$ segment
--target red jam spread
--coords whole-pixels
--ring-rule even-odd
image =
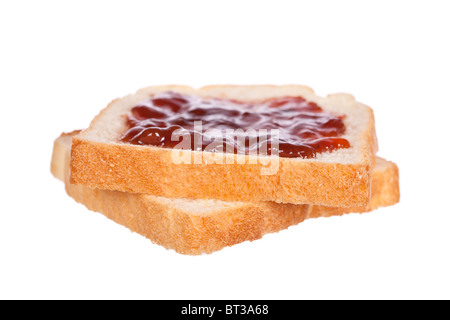
[[[344,116],[336,115],[326,112],[315,103],[307,101],[301,97],[282,97],[269,99],[256,102],[245,102],[212,98],[204,98],[171,92],[160,93],[132,108],[131,113],[128,117],[127,122],[129,129],[120,140],[123,142],[138,145],[150,145],[168,148],[178,148],[183,137],[190,136],[188,150],[219,152],[233,152],[239,154],[250,154],[256,150],[266,150],[264,154],[270,155],[275,154],[281,157],[296,158],[314,158],[316,154],[337,149],[350,147],[350,143],[345,139],[340,137],[345,133]],[[271,135],[271,129],[279,129],[276,139],[278,146]],[[227,134],[228,129],[236,130],[233,137]],[[245,133],[245,138],[239,140],[239,134]],[[197,129],[200,120],[202,132]],[[223,132],[219,140],[217,132]],[[216,134],[211,134],[211,129],[215,129]]]

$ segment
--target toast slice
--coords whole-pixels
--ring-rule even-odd
[[[393,205],[399,201],[399,186],[398,167],[393,163],[377,157],[372,178],[372,195],[368,206],[351,208],[332,208],[323,206],[284,204],[272,202],[231,202],[216,200],[198,200],[175,198],[168,198],[150,195],[95,189],[69,183],[69,163],[72,139],[78,132],[68,134],[64,134],[55,140],[51,169],[54,176],[65,182],[66,190],[69,196],[89,209],[103,214],[114,221],[149,239],[154,243],[182,254],[193,255],[208,254],[239,243],[259,239],[265,234],[277,232],[310,218],[334,216],[352,212],[367,212],[380,207]]]
[[[317,96],[310,88],[296,85],[282,86],[223,86],[205,86],[197,90],[184,86],[160,86],[141,89],[136,93],[113,101],[94,119],[89,127],[74,138],[71,163],[71,182],[93,188],[134,193],[141,193],[172,198],[178,197],[197,199],[218,199],[226,201],[272,201],[280,203],[305,204],[313,204],[340,207],[366,206],[369,202],[371,189],[371,177],[377,146],[373,113],[370,108],[356,101],[350,94],[332,94],[325,98]],[[316,158],[311,159],[223,153],[223,165],[214,161],[216,154],[210,152],[183,150],[181,154],[189,159],[189,163],[173,163],[173,149],[150,146],[135,145],[119,142],[120,138],[128,130],[126,116],[130,116],[132,108],[153,95],[167,91],[198,96],[204,98],[214,98],[250,102],[279,97],[302,97],[308,101],[316,103],[326,112],[344,115],[345,133],[342,137],[349,141],[351,147],[317,154]],[[272,174],[261,174],[267,167],[276,162],[276,171]],[[195,163],[199,155],[202,163]]]

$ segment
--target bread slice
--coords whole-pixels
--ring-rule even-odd
[[[280,86],[223,86],[203,87],[197,90],[184,86],[160,86],[141,89],[137,93],[112,101],[92,122],[89,128],[74,138],[71,165],[71,182],[89,187],[135,193],[142,193],[171,198],[178,197],[198,199],[218,199],[226,201],[272,201],[280,203],[307,204],[315,204],[339,207],[367,206],[370,198],[371,176],[377,145],[373,113],[370,108],[356,101],[350,94],[332,94],[325,98],[317,96],[310,88],[296,85]],[[342,137],[350,142],[351,148],[322,153],[313,159],[293,158],[282,158],[271,156],[258,156],[223,154],[226,159],[222,164],[213,163],[209,157],[217,156],[206,151],[201,154],[204,156],[202,164],[174,164],[172,160],[172,149],[126,144],[117,142],[127,129],[125,115],[129,115],[132,108],[142,101],[150,98],[154,93],[170,91],[206,97],[211,97],[244,101],[254,101],[277,97],[294,96],[301,96],[309,101],[315,102],[326,111],[345,115],[346,134]],[[277,160],[278,168],[276,174],[266,175],[261,174],[263,168],[267,168],[263,161]],[[194,162],[199,152],[186,150],[182,153]]]
[[[167,198],[156,196],[96,189],[69,183],[69,162],[72,137],[79,132],[74,132],[69,134],[64,134],[55,141],[51,169],[54,176],[65,182],[67,192],[71,197],[91,210],[101,213],[116,222],[168,249],[172,249],[181,254],[195,255],[214,252],[239,243],[259,239],[265,234],[277,232],[310,218],[333,216],[353,212],[366,212],[380,207],[393,205],[399,201],[398,167],[393,163],[377,157],[372,179],[372,195],[368,207],[344,208],[333,208],[321,206],[285,204],[270,202],[231,202],[216,200],[198,200],[175,198]]]

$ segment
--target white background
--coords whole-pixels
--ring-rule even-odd
[[[450,70],[450,8],[447,1],[227,1],[0,1],[0,85],[1,105],[0,298],[7,299],[378,299],[450,299],[450,239],[449,180],[450,104],[449,100]],[[208,84],[292,84],[310,85],[320,95],[346,91],[374,109],[381,156],[399,164],[401,180],[401,200],[399,204],[369,213],[311,220],[251,243],[247,242],[207,256],[193,257],[180,255],[162,248],[76,203],[66,195],[62,183],[52,177],[49,171],[53,140],[62,132],[87,127],[91,119],[111,100],[149,85],[184,84],[196,87]]]

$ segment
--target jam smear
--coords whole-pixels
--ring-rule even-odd
[[[179,148],[200,151],[219,152],[232,152],[240,154],[264,154],[292,158],[313,158],[319,153],[350,147],[349,141],[341,137],[345,132],[344,116],[336,115],[326,112],[314,102],[307,101],[302,97],[285,97],[273,98],[256,102],[245,102],[212,98],[204,98],[167,91],[156,95],[134,107],[127,119],[129,130],[120,138],[121,142],[137,145],[149,145],[167,148]],[[275,137],[271,137],[271,129],[278,129],[279,134]],[[231,136],[227,134],[227,129],[237,130]]]

